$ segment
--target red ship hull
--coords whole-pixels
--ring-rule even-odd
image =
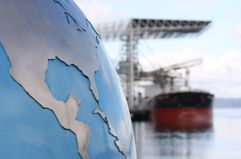
[[[152,110],[151,115],[151,119],[156,129],[162,131],[197,131],[206,130],[212,127],[212,110],[207,108],[192,108],[188,107],[190,108],[156,108]]]
[[[151,112],[151,120],[157,130],[164,131],[199,131],[206,130],[212,128],[213,119],[212,114],[212,105],[213,95],[208,93],[192,92],[177,92],[179,93],[166,94],[162,94],[153,98],[151,103],[152,107]]]

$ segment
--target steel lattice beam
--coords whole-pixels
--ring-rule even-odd
[[[115,22],[107,23],[99,25],[97,25],[97,31],[101,36],[103,40],[115,40],[126,37],[132,32],[134,36],[138,39],[149,39],[168,38],[172,38],[181,37],[185,35],[187,35],[191,33],[198,33],[208,26],[211,22],[209,21],[198,21],[178,20],[174,20],[152,19],[131,19],[126,21],[126,20]]]

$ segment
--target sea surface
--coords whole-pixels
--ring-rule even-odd
[[[241,99],[219,99],[214,101],[213,118],[213,128],[210,130],[202,132],[189,133],[181,132],[170,133],[164,132],[158,132],[153,129],[152,124],[148,122],[133,123],[134,134],[135,133],[137,153],[138,159],[241,159]]]

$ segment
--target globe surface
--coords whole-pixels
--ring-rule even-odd
[[[134,140],[128,108],[123,94],[121,89],[117,75],[106,55],[99,36],[86,18],[73,1],[67,0],[28,0],[24,1],[18,0],[0,0],[0,103],[0,157],[6,159],[14,159],[18,158],[25,159],[35,158],[56,159],[81,159],[96,158],[103,159],[136,158]]]

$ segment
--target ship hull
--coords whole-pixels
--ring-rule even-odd
[[[209,93],[203,92],[193,92],[180,92],[165,94],[161,94],[154,97],[151,101],[152,108],[151,111],[151,119],[156,129],[162,131],[199,131],[206,130],[212,128],[213,118],[212,111],[212,107],[213,95]]]

